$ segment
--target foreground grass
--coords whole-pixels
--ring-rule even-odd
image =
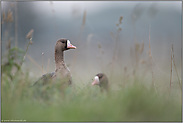
[[[2,109],[1,114],[2,120],[25,120],[30,122],[37,121],[74,121],[162,121],[166,122],[169,121],[180,122],[182,118],[181,103],[180,98],[174,94],[170,95],[166,92],[155,91],[151,88],[147,88],[140,79],[136,80],[130,84],[119,90],[113,90],[111,89],[110,93],[100,93],[100,89],[96,86],[97,87],[91,87],[90,84],[81,89],[74,85],[65,89],[63,94],[55,87],[52,86],[45,89],[43,88],[30,88],[29,86],[33,81],[25,74],[20,77],[21,71],[20,74],[15,77],[14,80],[8,83],[8,80],[6,76],[2,76]],[[46,93],[47,97],[35,96],[37,89],[42,90]]]
[[[129,76],[125,74],[126,77],[122,77],[122,72],[117,76],[114,73],[116,59],[115,58],[118,51],[120,51],[118,47],[119,46],[117,37],[121,29],[119,26],[122,22],[123,17],[121,16],[117,25],[118,29],[115,38],[112,32],[112,37],[115,41],[115,46],[114,48],[111,69],[106,70],[111,72],[111,76],[116,79],[110,79],[111,87],[115,84],[122,84],[118,89],[113,89],[112,87],[110,93],[101,93],[99,87],[90,87],[91,83],[80,88],[76,85],[80,84],[76,80],[73,86],[66,88],[62,88],[62,91],[59,91],[61,85],[54,85],[50,84],[43,87],[29,87],[34,81],[29,76],[29,71],[22,72],[21,66],[24,61],[24,57],[32,41],[33,29],[28,33],[26,37],[29,41],[25,52],[16,47],[11,48],[11,40],[8,40],[7,55],[6,54],[1,62],[2,73],[1,84],[1,116],[2,120],[21,120],[30,122],[39,121],[45,121],[49,122],[58,121],[123,121],[121,122],[129,121],[133,122],[144,121],[157,121],[172,122],[170,121],[178,122],[182,121],[181,92],[179,87],[175,87],[176,83],[172,86],[170,95],[167,88],[170,82],[159,74],[160,78],[156,78],[156,83],[163,86],[162,89],[158,86],[156,91],[148,85],[152,80],[150,79],[146,80],[138,75],[137,67],[140,62],[144,47],[144,42],[141,44],[135,42],[134,49],[130,50],[132,59],[131,61],[135,61],[135,71],[133,77]],[[152,63],[151,66],[147,66],[151,74],[151,78],[155,74],[152,70]],[[9,17],[13,18],[11,10],[8,15],[3,17]],[[8,20],[3,23],[10,24],[11,20],[9,22],[8,18],[4,18],[3,20]],[[98,46],[102,55],[103,54],[101,46],[99,44]],[[151,49],[149,52],[150,63],[151,61]],[[84,13],[83,19],[84,21],[86,17]],[[14,68],[18,70],[16,71],[12,72]],[[144,74],[148,72],[146,71],[142,74],[145,78]],[[149,39],[149,49],[150,49],[150,38]],[[11,28],[8,26],[7,31]],[[82,82],[86,84],[90,82]],[[82,22],[82,27],[85,25]],[[127,65],[125,71],[128,67]]]

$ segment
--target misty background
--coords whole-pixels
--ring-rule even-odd
[[[160,76],[168,80],[170,79],[171,61],[171,46],[173,43],[174,49],[174,60],[180,77],[181,75],[181,50],[182,6],[181,1],[152,1],[154,2],[146,1],[141,2],[131,1],[52,1],[10,2],[3,1],[1,4],[1,15],[11,10],[13,14],[13,22],[8,24],[4,23],[2,25],[2,54],[4,54],[9,37],[12,41],[12,46],[15,46],[15,34],[17,34],[17,38],[18,44],[16,45],[25,51],[29,41],[25,37],[32,28],[33,30],[33,44],[30,45],[27,53],[30,57],[26,57],[22,68],[30,70],[30,75],[35,76],[35,80],[42,75],[41,65],[42,67],[42,53],[44,53],[43,62],[44,73],[55,71],[54,58],[54,49],[56,41],[61,38],[66,38],[70,40],[72,44],[78,48],[74,50],[69,50],[65,52],[65,61],[70,69],[74,79],[80,81],[88,82],[96,73],[103,72],[109,75],[111,70],[111,65],[114,58],[114,53],[116,46],[116,42],[118,42],[117,49],[115,56],[114,72],[119,75],[123,72],[125,67],[128,68],[129,73],[133,71],[135,58],[131,50],[134,48],[135,42],[144,43],[144,51],[140,60],[148,61],[149,41],[149,31],[150,33],[150,42],[151,46],[153,70],[155,75],[155,80]],[[122,16],[122,22],[118,27],[117,25],[121,16]],[[176,75],[173,68],[173,79],[176,80]],[[119,37],[117,41],[112,37],[118,35]],[[141,64],[140,69],[144,67],[144,64]],[[121,27],[121,31],[116,31]],[[35,62],[31,61],[30,56]]]

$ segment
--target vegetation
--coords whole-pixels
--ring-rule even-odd
[[[170,121],[181,121],[181,102],[176,95],[169,96],[165,93],[159,92],[156,93],[153,89],[149,89],[140,82],[140,79],[132,82],[134,84],[127,84],[125,88],[117,91],[110,91],[109,96],[105,93],[100,93],[100,88],[91,87],[89,84],[82,89],[80,89],[75,86],[69,87],[64,90],[64,96],[62,96],[58,88],[54,87],[51,85],[45,87],[39,88],[42,92],[46,92],[46,95],[34,97],[37,90],[37,88],[29,87],[31,83],[31,78],[29,78],[27,73],[25,74],[21,74],[20,71],[13,81],[9,81],[6,76],[2,78],[2,119],[5,120],[15,119],[15,120],[38,121],[98,121],[165,121],[163,122]]]
[[[182,110],[180,82],[178,80],[176,88],[171,86],[171,81],[170,79],[170,87],[167,88],[163,90],[155,85],[151,61],[151,51],[149,51],[149,61],[150,65],[145,72],[145,73],[149,70],[151,74],[148,80],[143,78],[147,74],[138,74],[140,64],[145,62],[140,60],[144,47],[144,43],[135,42],[134,49],[131,50],[134,53],[135,63],[133,74],[127,74],[127,67],[125,67],[123,75],[114,72],[114,66],[117,59],[115,59],[118,51],[119,39],[115,37],[113,33],[112,34],[115,41],[115,47],[114,56],[112,60],[112,67],[110,75],[110,93],[105,92],[101,93],[99,87],[95,86],[96,87],[91,86],[90,80],[88,80],[87,85],[80,86],[73,84],[72,86],[61,88],[61,83],[53,84],[48,84],[44,86],[33,87],[29,86],[35,81],[29,75],[29,71],[21,69],[21,66],[24,61],[24,57],[32,41],[32,37],[33,29],[28,33],[27,38],[29,41],[26,51],[24,51],[16,46],[7,48],[7,53],[2,57],[1,66],[2,70],[1,87],[1,115],[2,121],[9,121],[13,120],[30,122],[39,121],[45,122],[64,121],[114,121],[129,122],[127,121],[136,122],[141,121],[176,122],[182,122]],[[116,35],[119,36],[119,32],[122,30],[119,26],[122,22],[123,17],[121,16],[117,25],[119,28]],[[162,77],[159,81],[169,86],[169,82],[164,81]],[[115,84],[118,85],[118,89],[113,88]],[[86,15],[86,11],[84,15],[84,19]],[[101,49],[100,44],[98,49]],[[77,57],[76,53],[75,60]]]

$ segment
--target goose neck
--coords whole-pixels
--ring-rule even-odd
[[[61,53],[55,53],[55,61],[56,69],[59,69],[59,67],[65,65],[64,56],[63,52],[59,52]]]

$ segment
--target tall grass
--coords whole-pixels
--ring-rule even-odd
[[[13,119],[31,121],[70,121],[165,121],[181,121],[181,103],[175,96],[168,97],[166,92],[162,93],[155,93],[155,91],[149,89],[140,82],[140,79],[133,82],[128,81],[124,89],[114,91],[111,91],[109,97],[104,93],[100,93],[99,88],[93,88],[89,85],[86,86],[81,90],[77,88],[69,87],[65,90],[65,97],[60,96],[60,93],[56,87],[54,88],[50,85],[46,88],[46,92],[44,87],[38,88],[46,93],[46,97],[36,96],[33,93],[37,91],[36,88],[31,88],[27,87],[31,84],[31,79],[25,74],[20,77],[16,77],[8,86],[8,84],[5,78],[3,78],[2,85],[2,120],[8,120]]]
[[[133,43],[135,47],[131,51],[135,56],[136,67],[134,67],[135,75],[133,72],[129,72],[128,65],[123,68],[124,74],[115,71],[116,53],[118,49],[118,45],[119,39],[116,39],[115,46],[116,49],[113,52],[112,66],[111,66],[110,86],[111,90],[109,94],[104,93],[100,93],[100,89],[98,86],[92,87],[90,81],[83,83],[89,83],[82,86],[73,85],[68,87],[62,88],[62,83],[50,84],[43,86],[30,87],[34,82],[34,78],[29,76],[30,71],[22,69],[20,64],[17,61],[21,62],[26,52],[16,47],[11,47],[11,42],[7,50],[7,54],[4,58],[10,58],[6,60],[2,60],[2,74],[1,89],[2,103],[1,114],[2,121],[14,120],[31,122],[40,121],[54,122],[63,121],[82,121],[80,122],[89,121],[109,121],[134,122],[143,121],[166,122],[170,121],[177,122],[182,122],[181,93],[181,89],[177,87],[172,88],[171,95],[168,94],[170,90],[166,89],[163,90],[157,86],[157,89],[151,89],[148,83],[154,82],[153,77],[152,64],[150,64],[151,60],[147,61],[142,60],[141,56],[144,51],[144,43],[140,44],[137,42]],[[35,62],[28,54],[27,56],[40,70],[44,71],[43,67]],[[144,73],[140,73],[139,68],[141,64],[147,64]],[[86,10],[83,19],[83,25],[81,31],[83,30],[86,17]],[[148,76],[147,72],[150,72],[150,79],[144,79],[145,76]],[[75,64],[77,57],[77,53],[75,55],[74,62]],[[121,25],[122,21],[122,17],[120,17],[119,22]],[[149,43],[150,58],[152,57]],[[32,40],[32,35],[29,39],[29,44]],[[16,52],[18,57],[14,57],[14,52]],[[12,69],[17,67],[15,73]],[[113,87],[118,84],[118,89]],[[99,44],[97,48],[102,49]],[[120,27],[117,36],[121,30]],[[26,51],[30,45],[28,44]],[[159,81],[163,80],[162,77]],[[166,85],[169,85],[168,81]],[[102,50],[100,50],[101,54]]]
[[[150,24],[149,31],[149,55],[151,67],[152,79],[152,85],[154,86],[155,92],[156,90],[156,85],[154,81],[154,78],[152,64],[152,55],[151,50],[150,37],[150,32],[151,26]]]

